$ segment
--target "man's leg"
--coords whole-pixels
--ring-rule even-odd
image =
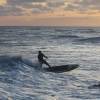
[[[40,66],[42,69],[42,62],[40,62]]]
[[[47,63],[44,59],[43,62],[43,63],[49,66],[49,69],[51,67],[48,62]]]
[[[38,60],[41,68],[42,68],[42,66],[43,62],[40,60]]]

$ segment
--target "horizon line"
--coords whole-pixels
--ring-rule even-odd
[[[68,25],[65,26],[61,25],[63,26],[57,25],[59,26],[55,25],[35,25],[37,26],[33,25],[0,25],[0,27],[100,27],[100,26],[96,25],[98,26],[91,26],[93,25],[89,26],[91,25],[85,25],[87,26],[83,25],[80,26],[76,25],[72,25],[66,26]]]

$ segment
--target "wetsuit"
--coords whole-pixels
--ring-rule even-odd
[[[51,67],[43,58],[43,57],[48,58],[41,52],[39,52],[38,57],[38,59],[41,64],[45,64],[49,66],[50,67]]]

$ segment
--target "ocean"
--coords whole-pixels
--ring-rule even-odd
[[[42,27],[24,26],[22,27],[16,26],[10,27],[12,26],[3,26],[1,27],[0,28],[0,100],[100,100],[100,86],[96,87],[91,87],[94,85],[100,83],[100,28],[98,27]],[[47,59],[48,63],[52,66],[60,65],[73,64],[77,64],[80,66],[76,69],[68,72],[60,73],[56,73],[48,72],[37,69],[39,65],[37,57],[39,49],[40,50],[50,59]],[[48,67],[45,65],[43,65],[43,67]]]

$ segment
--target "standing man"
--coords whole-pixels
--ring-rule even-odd
[[[48,58],[48,57],[44,55],[40,50],[38,53],[38,60],[42,66],[42,64],[44,64],[48,65],[50,69],[50,67],[51,67],[47,61],[43,59],[45,58],[43,57],[47,58]]]

